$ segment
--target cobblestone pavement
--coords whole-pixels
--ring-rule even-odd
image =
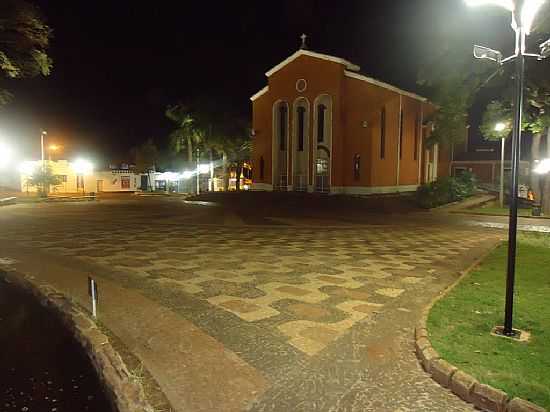
[[[0,235],[0,240],[41,251],[115,282],[169,308],[217,340],[264,376],[269,383],[268,388],[244,409],[258,411],[466,411],[473,409],[434,383],[419,367],[413,351],[413,328],[422,308],[457,277],[458,273],[489,248],[502,236],[500,232],[485,228],[436,225],[385,225],[352,227],[220,226],[183,225],[162,216],[163,225],[125,217],[117,221],[108,215],[88,215],[75,231],[73,220],[49,216],[50,224],[39,223],[39,213],[29,220],[35,225],[7,226]],[[214,410],[225,410],[220,404]],[[209,376],[196,376],[208,380]]]

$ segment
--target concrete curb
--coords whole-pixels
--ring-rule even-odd
[[[446,204],[438,206],[434,208],[429,209],[430,211],[439,212],[443,212],[456,213],[462,210],[471,208],[482,205],[489,202],[493,201],[497,198],[493,195],[477,194],[461,200]]]
[[[17,198],[15,197],[11,197],[7,198],[0,198],[0,207],[3,206],[13,205],[17,203]]]
[[[450,286],[431,302],[424,310],[420,320],[415,328],[415,348],[417,356],[425,371],[431,375],[432,379],[442,386],[450,390],[456,395],[465,401],[474,404],[476,408],[491,412],[548,412],[547,410],[520,398],[511,399],[505,392],[479,382],[475,378],[443,360],[432,346],[429,337],[427,329],[427,319],[430,311],[435,304],[450,293],[462,280],[468,274],[475,268],[491,253],[501,244],[497,244],[461,273],[460,277]]]
[[[76,340],[83,347],[102,382],[108,397],[115,410],[119,412],[153,412],[154,410],[146,399],[142,385],[133,379],[120,355],[115,351],[108,338],[97,326],[87,313],[80,309],[61,293],[51,286],[42,283],[33,277],[1,270],[0,274],[5,280],[32,293],[40,302],[43,306],[57,313],[61,318],[63,322],[72,332]]]

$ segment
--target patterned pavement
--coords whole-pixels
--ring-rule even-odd
[[[336,227],[199,226],[175,224],[129,224],[128,220],[118,224],[85,223],[76,231],[61,222],[46,231],[30,227],[3,230],[0,239],[44,251],[129,288],[140,290],[147,297],[161,303],[192,322],[263,373],[271,383],[271,388],[247,408],[251,410],[273,411],[416,410],[471,410],[453,396],[428,383],[411,395],[409,386],[403,389],[404,396],[378,403],[376,393],[367,398],[375,404],[361,404],[369,390],[385,393],[383,388],[369,387],[364,380],[368,372],[383,374],[400,364],[393,379],[410,379],[414,382],[428,382],[409,354],[396,353],[390,368],[377,370],[377,350],[384,359],[410,344],[407,333],[412,332],[415,317],[425,304],[456,277],[458,272],[501,236],[497,232],[486,229],[429,225]],[[377,337],[387,343],[368,345],[369,340]],[[406,407],[420,399],[418,409]],[[367,386],[356,393],[357,385]]]

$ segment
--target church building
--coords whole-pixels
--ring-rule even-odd
[[[420,184],[434,180],[439,176],[447,176],[449,172],[449,153],[436,146],[429,148],[424,143],[432,127],[426,120],[436,108],[425,98],[361,74],[358,66],[341,58],[311,51],[305,48],[305,36],[302,36],[302,48],[267,72],[267,86],[251,97],[253,108],[253,190],[301,191],[331,193],[360,194],[393,193],[415,191]]]

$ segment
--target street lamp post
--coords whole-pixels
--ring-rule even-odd
[[[47,133],[44,129],[41,133],[41,165],[42,171],[43,173],[45,168],[44,161],[45,161],[44,156],[44,139],[47,134]]]
[[[196,151],[197,156],[196,171],[196,194],[199,195],[200,193],[200,151],[198,147]]]
[[[511,337],[516,335],[513,326],[513,314],[514,292],[516,260],[517,222],[518,199],[520,148],[524,86],[525,56],[536,57],[540,60],[549,56],[547,42],[541,45],[541,55],[526,53],[526,36],[530,34],[531,27],[538,10],[546,0],[466,0],[467,4],[472,6],[487,5],[497,5],[503,7],[512,12],[512,27],[515,32],[515,54],[503,60],[501,52],[484,47],[474,46],[474,54],[476,58],[492,60],[501,65],[509,61],[515,60],[515,111],[512,140],[512,177],[511,184],[509,226],[505,314],[503,335]]]

